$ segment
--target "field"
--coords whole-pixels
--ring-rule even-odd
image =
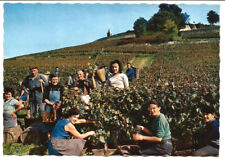
[[[124,65],[130,60],[135,67],[140,67],[140,78],[131,83],[130,89],[123,92],[104,93],[99,90],[93,91],[91,96],[93,103],[93,108],[89,111],[83,111],[83,117],[98,121],[97,126],[97,133],[95,139],[88,139],[94,144],[90,147],[102,146],[98,143],[106,143],[113,148],[115,146],[109,138],[109,135],[113,135],[112,127],[119,130],[118,135],[122,134],[126,137],[122,136],[116,139],[118,144],[132,144],[131,137],[135,124],[144,124],[149,122],[144,107],[149,99],[156,99],[161,105],[164,113],[167,117],[170,124],[174,144],[176,147],[172,155],[179,155],[179,150],[187,148],[190,141],[195,142],[194,136],[198,134],[200,130],[204,125],[200,109],[205,106],[213,106],[217,111],[217,118],[219,118],[219,87],[220,83],[219,74],[219,66],[220,62],[219,53],[219,39],[202,43],[189,41],[176,44],[146,45],[136,44],[122,45],[118,47],[118,40],[107,42],[95,42],[85,47],[79,46],[76,48],[70,48],[33,55],[15,58],[4,61],[4,87],[12,87],[17,90],[18,96],[19,85],[19,81],[22,81],[29,73],[28,67],[31,65],[38,65],[41,73],[48,71],[54,71],[55,66],[59,66],[62,77],[61,83],[65,85],[69,75],[73,73],[75,69],[80,68],[90,69],[91,64],[99,63],[109,66],[110,61],[116,59],[121,60]],[[19,155],[30,154],[42,155],[47,153],[41,150],[45,147],[32,145],[28,146],[20,144],[12,144],[10,145],[4,145],[4,154],[15,154]],[[78,104],[76,100],[73,101],[69,91],[66,91],[64,105]],[[121,108],[119,108],[113,103],[115,100],[120,102]],[[19,147],[23,152],[19,151],[16,153],[11,151]],[[41,152],[32,152],[36,148]],[[97,108],[98,104],[101,104],[101,108]],[[105,124],[99,120],[104,119]]]

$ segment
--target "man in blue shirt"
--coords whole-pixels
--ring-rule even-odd
[[[135,71],[131,65],[131,63],[127,63],[127,69],[126,74],[127,76],[129,81],[133,81],[135,78]]]
[[[55,67],[55,71],[51,74],[58,76],[60,79],[60,76],[59,67]]]
[[[42,102],[43,99],[44,87],[48,86],[48,83],[44,76],[38,73],[38,68],[37,66],[33,66],[29,68],[31,69],[30,70],[31,74],[25,78],[22,84],[22,89],[27,89],[28,87],[29,96],[30,114],[31,114],[30,117],[32,118],[36,118],[37,116],[37,107],[39,111],[39,116],[41,117],[44,110],[44,106]]]

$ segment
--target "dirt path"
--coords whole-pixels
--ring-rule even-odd
[[[136,57],[134,58],[129,62],[133,63],[131,64],[137,68],[141,69],[145,67],[149,67],[152,63],[153,59],[152,61],[151,57],[145,56],[141,57]]]
[[[145,59],[142,59],[137,67],[140,69],[141,69],[146,66],[147,65],[145,65],[148,59],[147,58],[143,58]]]
[[[135,57],[134,57],[128,62],[132,64],[135,59]]]

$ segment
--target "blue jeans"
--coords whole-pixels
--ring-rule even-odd
[[[173,148],[172,143],[173,142],[169,139],[170,140],[162,140],[161,142],[157,143],[145,142],[145,147],[142,147],[141,145],[142,150],[143,151],[141,151],[143,155],[156,155],[171,154]]]

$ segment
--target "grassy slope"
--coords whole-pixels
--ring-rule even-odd
[[[158,60],[163,60],[163,63],[167,64],[167,66],[172,72],[175,66],[173,62],[175,61],[186,60],[180,64],[185,64],[188,62],[193,62],[192,66],[195,65],[204,63],[204,65],[218,64],[218,57],[209,53],[215,53],[217,56],[218,50],[214,51],[218,47],[216,42],[216,45],[211,47],[206,44],[199,45],[199,47],[195,47],[198,45],[192,44],[194,45],[183,44],[165,47],[166,46],[133,46],[135,47],[129,46],[119,46],[123,49],[129,52],[134,51],[135,55],[140,51],[145,51],[147,48],[150,51],[155,49],[157,52],[161,54],[158,58]],[[45,67],[53,69],[55,65],[62,63],[66,64],[65,68],[73,68],[73,65],[69,66],[70,64],[71,58],[74,58],[75,63],[79,61],[87,59],[86,55],[80,59],[76,59],[77,53],[81,54],[85,52],[89,52],[89,54],[95,55],[95,52],[101,51],[103,47],[105,50],[109,49],[108,52],[111,50],[111,52],[116,52],[118,48],[117,44],[118,44],[119,40],[112,41],[99,41],[91,43],[84,45],[73,47],[69,47],[53,51],[51,51],[39,54],[33,55],[27,61],[21,60],[4,60],[4,67],[8,68],[7,72],[10,72],[14,70],[14,66],[23,70],[27,69],[29,62],[33,62],[38,64],[42,61],[48,62]],[[46,149],[42,146],[29,145],[15,144],[7,144],[9,145],[4,145],[3,154],[8,155],[30,155],[28,154],[42,155],[46,154]],[[134,66],[138,65],[143,59],[147,58],[149,60],[144,64],[148,67],[154,57],[154,56],[147,56],[141,55],[143,56],[136,57],[133,62]],[[61,55],[61,57],[50,58],[53,61],[49,62],[45,57],[49,55],[51,56],[53,55],[57,56]],[[4,73],[4,78],[8,77],[12,78],[8,73]],[[18,62],[20,63],[24,63],[25,66],[17,66]],[[185,65],[184,69],[188,71],[189,67]],[[39,56],[39,58],[33,59],[33,57]],[[28,73],[20,73],[24,76]],[[180,57],[180,53],[182,55],[184,53],[182,57]],[[166,53],[163,56],[164,51]],[[25,58],[30,56],[24,56]],[[192,60],[194,56],[194,62]],[[155,63],[161,63],[160,61]],[[218,69],[216,66],[216,70]],[[65,55],[72,55],[68,56]]]

